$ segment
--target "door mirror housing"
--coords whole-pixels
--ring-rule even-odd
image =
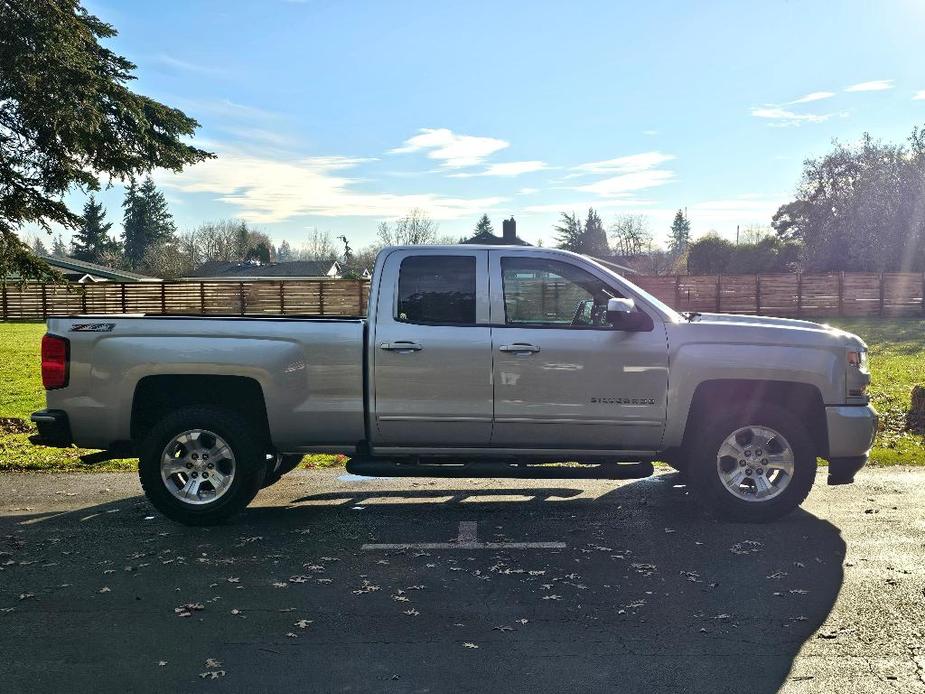
[[[635,303],[633,299],[619,298],[610,298],[607,303],[607,319],[615,328],[626,322],[635,311]]]
[[[637,310],[634,300],[627,298],[609,298],[607,305],[607,319],[613,329],[630,332],[645,332],[653,329],[652,319],[644,312]]]

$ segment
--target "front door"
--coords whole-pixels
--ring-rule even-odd
[[[661,442],[665,420],[667,389],[667,349],[665,328],[659,317],[653,315],[653,329],[646,332],[623,332],[612,329],[606,318],[606,300],[622,294],[608,282],[605,272],[599,276],[567,260],[509,254],[491,251],[494,381],[495,407],[492,445],[538,448],[655,450]]]
[[[383,266],[370,360],[374,380],[372,392],[378,443],[384,446],[488,446],[490,441],[492,408],[491,329],[489,325],[487,251],[473,251],[418,248],[412,251],[396,250],[389,255]]]

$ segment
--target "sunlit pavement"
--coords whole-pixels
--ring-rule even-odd
[[[855,486],[827,488],[821,475],[804,509],[773,525],[720,524],[703,517],[673,473],[635,482],[353,478],[338,470],[293,473],[259,495],[252,508],[225,527],[192,530],[162,519],[147,505],[132,474],[0,476],[0,682],[3,691],[482,691],[693,691],[714,692],[925,691],[925,470],[863,470]]]

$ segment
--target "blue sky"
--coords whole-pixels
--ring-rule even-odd
[[[904,139],[915,124],[925,124],[925,3],[908,0],[885,2],[505,2],[181,1],[137,2],[87,0],[88,9],[119,29],[112,47],[138,64],[136,89],[196,116],[202,125],[195,141],[220,156],[177,175],[157,174],[180,230],[219,218],[242,216],[280,241],[298,245],[312,227],[348,234],[355,249],[373,240],[377,223],[421,206],[440,222],[441,234],[466,235],[484,210],[500,232],[501,218],[514,214],[521,237],[551,243],[558,212],[596,207],[607,222],[624,213],[646,214],[657,239],[663,239],[674,210],[687,206],[696,237],[712,229],[734,237],[736,225],[768,224],[772,212],[794,192],[804,158],[826,152],[833,137],[852,142],[865,131],[888,140]],[[119,231],[121,188],[102,195]],[[68,201],[79,207],[83,196],[71,195]]]

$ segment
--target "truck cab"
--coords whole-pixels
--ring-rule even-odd
[[[614,276],[598,265],[560,252],[460,246],[452,249],[405,248],[382,254],[370,304],[374,309],[368,344],[376,451],[423,447],[422,454],[458,447],[555,453],[567,449],[571,455],[597,454],[603,449],[628,455],[658,451],[664,433],[668,385],[668,355],[665,323],[672,318],[640,295],[634,295]],[[608,302],[617,297],[634,303],[618,330],[607,317]]]

